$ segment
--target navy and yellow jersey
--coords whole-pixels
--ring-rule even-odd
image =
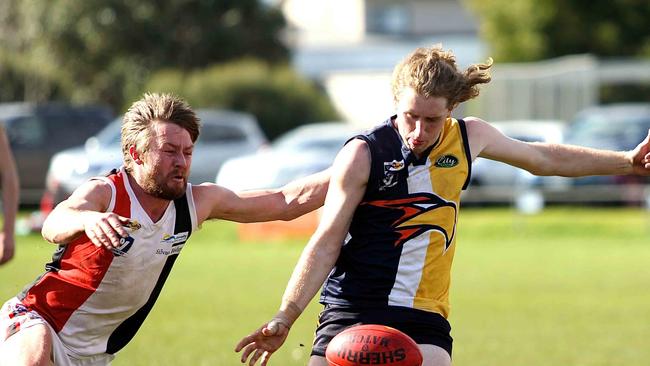
[[[320,300],[324,304],[373,307],[380,306],[403,306],[438,313],[446,318],[449,313],[449,295],[450,273],[454,252],[460,193],[468,186],[471,169],[471,160],[464,121],[450,118],[446,120],[438,141],[418,159],[403,142],[393,123],[393,117],[364,135],[354,136],[367,142],[371,155],[371,169],[365,194],[354,214],[349,231],[338,259],[324,285]]]

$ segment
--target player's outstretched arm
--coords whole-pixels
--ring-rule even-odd
[[[628,152],[629,158],[631,159],[633,167],[633,173],[639,175],[650,175],[650,129],[647,135],[644,140],[639,143],[636,148]]]
[[[326,195],[330,176],[330,169],[294,181],[279,189],[257,190],[235,192],[211,183],[206,183],[193,187],[199,222],[210,219],[222,219],[240,222],[256,222],[278,220],[291,220],[316,209],[322,206]]]
[[[321,221],[317,229],[303,251],[286,288],[279,311],[274,318],[251,334],[243,338],[236,346],[236,352],[243,351],[241,358],[243,364],[250,357],[249,365],[253,365],[261,358],[261,365],[265,366],[273,353],[282,345],[288,334],[290,328],[307,306],[318,290],[333,267],[338,257],[354,213],[364,194],[370,170],[370,155],[366,143],[360,140],[353,140],[345,146],[336,158],[332,171],[332,175]]]
[[[624,175],[629,174],[650,175],[649,153],[650,145],[647,137],[633,151],[615,151],[595,149],[586,147],[562,144],[525,142],[509,138],[487,123],[477,118],[470,117],[466,119],[470,150],[474,158],[478,156],[503,162],[526,170],[533,174],[545,176],[554,175],[570,177],[575,177],[591,175]]]
[[[91,180],[76,189],[68,199],[60,203],[48,216],[43,224],[42,233],[43,238],[55,244],[67,244],[85,233],[95,246],[103,246],[110,249],[120,246],[120,237],[129,236],[124,226],[129,224],[130,220],[111,212],[105,212],[109,205],[112,193],[109,184],[100,180]]]

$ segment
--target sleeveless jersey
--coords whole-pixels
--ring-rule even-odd
[[[468,186],[471,169],[471,159],[464,120],[447,119],[437,142],[418,159],[405,144],[393,124],[394,116],[368,133],[354,137],[367,142],[371,156],[371,169],[365,194],[354,214],[349,231],[336,264],[325,282],[320,300],[324,304],[370,307],[383,306],[403,306],[441,314],[448,318],[450,274],[455,247],[456,228],[461,191]]]
[[[18,295],[18,299],[31,310],[36,310],[50,324],[69,351],[82,357],[104,353],[115,354],[131,340],[153,306],[176,259],[192,231],[198,227],[191,185],[188,184],[184,196],[170,203],[161,219],[154,223],[146,213],[136,198],[123,168],[102,179],[111,184],[112,198],[108,211],[131,219],[133,225],[127,229],[129,236],[122,240],[120,247],[111,250],[93,245],[85,234],[68,244],[59,246],[53,257],[53,261],[46,265],[46,272]]]

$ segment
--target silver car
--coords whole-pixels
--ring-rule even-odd
[[[189,181],[196,184],[213,181],[223,162],[230,158],[255,152],[268,142],[254,116],[246,113],[223,110],[207,109],[198,109],[197,114],[201,120],[201,132],[195,147]],[[70,195],[74,189],[91,177],[105,174],[122,165],[122,157],[120,141],[121,118],[118,118],[97,134],[86,141],[85,145],[65,150],[54,155],[50,162],[46,183],[47,187],[41,206],[46,211]]]
[[[338,152],[347,140],[358,133],[360,129],[349,124],[340,122],[323,122],[304,125],[296,128],[286,133],[273,142],[270,148],[261,150],[254,154],[229,160],[223,165],[216,178],[217,184],[236,190],[271,188],[277,188],[291,181],[325,169],[331,166]]]

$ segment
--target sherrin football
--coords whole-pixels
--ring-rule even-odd
[[[335,336],[330,342],[326,350],[326,360],[330,366],[386,365],[397,366],[421,366],[423,361],[420,351],[416,343],[409,336],[398,330],[387,326],[372,324],[366,324],[348,328]]]

